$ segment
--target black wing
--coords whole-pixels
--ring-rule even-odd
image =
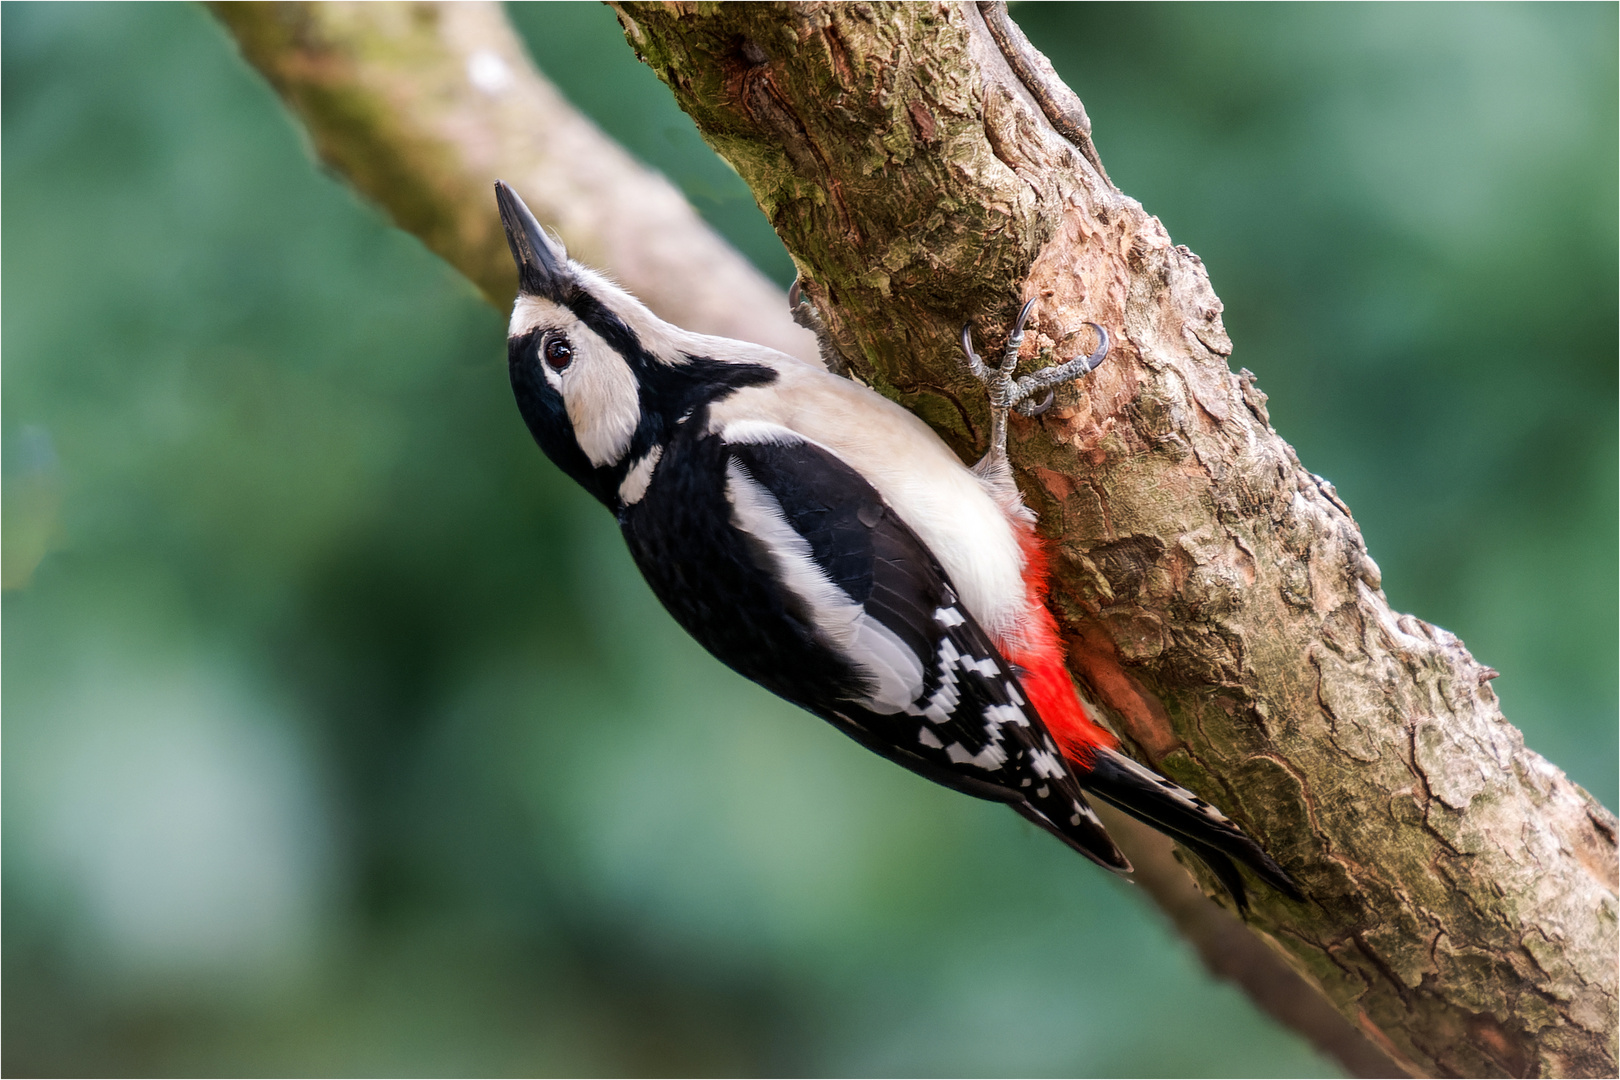
[[[1101,865],[1124,873],[1130,866],[1093,814],[1061,753],[1003,658],[958,598],[940,565],[914,532],[863,478],[825,448],[804,440],[726,444],[725,452],[735,523],[746,529],[751,522],[738,508],[738,485],[754,485],[755,512],[778,513],[791,534],[757,527],[747,547],[763,578],[774,583],[813,571],[835,590],[830,603],[810,585],[780,600],[782,608],[824,649],[831,638],[824,626],[849,616],[851,606],[873,624],[853,640],[839,642],[858,678],[784,695],[818,714],[866,747],[934,781],[975,796],[1005,802]],[[897,675],[874,689],[870,672],[875,668]],[[769,686],[775,672],[742,672]],[[897,684],[906,684],[906,694],[895,697]]]

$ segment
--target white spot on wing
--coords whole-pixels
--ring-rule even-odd
[[[956,666],[960,655],[948,638],[941,641],[936,661],[939,671],[939,687],[921,707],[909,703],[905,710],[909,715],[921,715],[933,723],[943,723],[950,719],[960,701]]]
[[[924,726],[920,730],[918,738],[919,743],[924,746],[935,749],[939,749],[943,748],[943,744],[939,739],[928,727]]]
[[[629,470],[619,489],[620,500],[627,506],[635,504],[644,496],[663,451],[662,445],[656,445]]]
[[[1022,710],[1012,705],[993,705],[985,707],[984,716],[988,724],[999,725],[1010,723],[1025,727],[1029,727],[1029,720]]]
[[[967,752],[960,743],[952,743],[946,750],[947,755],[954,764],[970,764],[986,770],[999,769],[1007,760],[1006,752],[999,743],[992,742],[975,754]]]
[[[977,673],[987,678],[992,678],[999,673],[997,666],[993,660],[986,658],[975,658],[964,656],[961,663],[963,670]]]
[[[959,611],[952,607],[941,607],[934,612],[934,620],[947,629],[963,624],[965,620]]]
[[[1047,778],[1057,780],[1062,779],[1066,774],[1064,767],[1054,755],[1039,749],[1034,749],[1029,752],[1029,760],[1037,775]]]

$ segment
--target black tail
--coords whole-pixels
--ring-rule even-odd
[[[1061,817],[1056,821],[1043,810],[1051,807],[1039,808],[1027,801],[1015,801],[1009,803],[1021,816],[1057,837],[1073,849],[1103,868],[1122,875],[1131,873],[1133,868],[1126,856],[1118,848],[1092,809],[1079,794],[1073,794],[1072,810],[1065,822]]]
[[[1304,899],[1295,881],[1261,847],[1221,813],[1197,795],[1115,751],[1098,748],[1090,771],[1076,767],[1073,772],[1084,790],[1179,841],[1202,859],[1232,896],[1240,911],[1247,909],[1244,883],[1232,860],[1237,860],[1290,899],[1300,901]]]

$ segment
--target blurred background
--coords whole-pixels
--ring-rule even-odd
[[[638,579],[608,518],[530,444],[505,385],[503,322],[460,278],[317,167],[272,94],[198,6],[7,5],[3,8],[4,386],[4,1070],[8,1075],[365,1074],[1334,1075],[1334,1066],[1208,977],[1145,901],[1001,809],[947,793],[889,765],[722,669],[679,633]],[[1610,806],[1616,805],[1616,7],[1612,5],[1276,6],[1015,5],[1013,13],[1087,103],[1111,175],[1206,261],[1237,347],[1232,364],[1256,371],[1278,429],[1355,510],[1395,606],[1456,631],[1501,677],[1494,686],[1527,740]],[[701,211],[783,285],[792,267],[739,180],[712,155],[596,4],[512,8],[542,68],[611,134],[682,186]]]

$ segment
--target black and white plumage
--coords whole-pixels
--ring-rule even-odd
[[[772,349],[684,331],[660,320],[621,288],[567,258],[508,187],[497,184],[498,204],[521,278],[509,332],[509,368],[520,411],[546,455],[615,514],[637,566],[670,614],[723,664],[826,720],[872,751],[957,791],[1005,803],[1101,865],[1123,873],[1130,867],[1088,805],[1081,790],[1095,772],[1098,795],[1194,845],[1242,902],[1243,888],[1229,855],[1291,893],[1289,877],[1218,811],[1102,744],[1078,773],[1006,657],[1024,656],[1045,612],[1025,584],[1027,517],[1001,459],[970,471],[918,418],[864,387]]]

